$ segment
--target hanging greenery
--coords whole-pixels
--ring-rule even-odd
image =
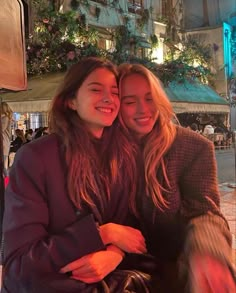
[[[185,80],[192,81],[196,80],[197,79],[204,83],[206,83],[207,79],[211,73],[210,73],[209,69],[206,68],[201,66],[197,67],[194,67],[190,65],[179,60],[174,60],[170,61],[166,61],[162,64],[152,64],[151,66],[151,70],[161,79],[165,86],[167,86],[170,82],[175,80],[176,81],[180,83],[185,82]]]
[[[153,35],[150,35],[150,40],[152,48],[156,48],[157,47],[159,42],[158,43],[158,38],[155,34],[151,34]]]
[[[210,76],[209,66],[211,59],[210,47],[199,40],[196,36],[188,37],[183,41],[181,50],[170,40],[166,38],[165,42],[169,48],[164,64],[156,64],[150,57],[146,58],[139,58],[134,54],[137,43],[136,37],[128,30],[128,20],[124,25],[117,27],[114,31],[113,39],[115,43],[115,47],[112,52],[100,49],[97,45],[99,35],[97,30],[91,28],[86,25],[86,16],[73,10],[63,13],[58,12],[53,5],[45,6],[45,0],[33,0],[34,5],[34,9],[37,13],[34,23],[35,25],[33,35],[26,40],[27,71],[29,75],[33,75],[66,70],[70,65],[75,63],[84,56],[100,56],[108,58],[115,63],[118,64],[125,62],[138,63],[142,63],[156,74],[162,80],[165,85],[174,80],[181,82],[187,78],[189,80],[197,78],[205,82]],[[154,48],[158,45],[158,37],[154,34],[150,36],[151,46]],[[143,21],[148,21],[149,15],[145,10],[143,14]],[[83,0],[76,0],[71,4],[76,6],[79,2],[87,2]]]
[[[129,46],[129,42],[131,35],[126,25],[120,25],[122,26],[118,26],[114,31],[113,36],[113,40],[115,43],[115,50],[110,55],[110,59],[115,63],[119,64],[123,62],[127,61],[128,57],[128,53],[127,53]]]
[[[36,2],[37,8],[37,14],[35,20],[34,33],[26,41],[27,71],[29,75],[42,74],[42,73],[59,71],[64,70],[73,63],[77,62],[82,56],[97,55],[95,56],[104,55],[104,52],[97,47],[98,33],[95,29],[86,29],[86,19],[84,15],[79,15],[74,11],[70,11],[63,13],[56,11],[50,6],[45,7],[39,0]]]
[[[167,38],[164,41],[168,48],[165,58],[165,62],[166,68],[163,73],[163,78],[164,82],[175,79],[180,82],[186,78],[190,80],[193,79],[198,78],[201,82],[205,83],[211,80],[213,75],[211,72],[212,59],[211,46],[202,39],[200,35],[195,34],[186,36],[181,42],[181,47],[178,47],[171,39]]]
[[[96,6],[95,11],[95,15],[98,22],[98,20],[101,12],[101,8],[97,6]]]
[[[137,24],[138,28],[142,30],[144,27],[144,25],[148,23],[149,17],[149,10],[147,9],[142,9],[139,11],[140,17],[137,18]]]

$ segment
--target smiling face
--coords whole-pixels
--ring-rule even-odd
[[[101,137],[104,127],[111,126],[116,117],[117,116],[120,104],[116,79],[113,73],[107,69],[103,68],[99,68],[94,71],[86,78],[77,92],[75,99],[71,100],[70,105],[71,109],[76,110],[81,119],[84,121],[86,126],[91,133],[96,137]]]
[[[152,96],[149,84],[146,78],[140,74],[136,74],[134,73],[123,78],[121,82],[120,89],[121,102],[120,113],[123,121],[128,129],[129,129],[139,138],[149,133],[153,128],[157,118],[157,111]]]

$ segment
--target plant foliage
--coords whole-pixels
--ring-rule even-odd
[[[136,57],[136,52],[138,41],[136,37],[129,30],[127,24],[118,27],[114,30],[113,39],[115,46],[112,52],[101,49],[97,46],[99,33],[95,29],[91,28],[86,25],[86,15],[80,14],[77,8],[81,4],[81,0],[71,0],[72,11],[63,13],[59,12],[52,3],[48,5],[47,1],[41,0],[33,0],[34,10],[36,13],[34,31],[32,35],[26,41],[27,71],[29,75],[43,74],[49,72],[64,71],[72,64],[76,62],[85,56],[99,56],[107,58],[117,64],[125,62],[137,63],[141,63],[150,69],[166,84],[173,80],[181,82],[186,78],[190,80],[197,78],[204,82],[206,82],[210,75],[209,65],[211,58],[210,48],[195,36],[188,36],[182,43],[182,48],[180,49],[168,39],[165,41],[169,48],[164,64],[156,64],[150,57],[146,58],[140,58]],[[153,48],[158,47],[158,39],[156,35],[151,35],[150,40]],[[145,23],[149,19],[149,13],[145,9],[142,16]]]
[[[50,6],[40,6],[40,1],[39,0],[35,2],[36,7],[38,5],[37,15],[35,19],[34,32],[26,41],[27,70],[29,75],[42,74],[48,72],[52,72],[64,70],[73,63],[77,62],[82,57],[91,55],[102,56],[106,53],[97,47],[98,32],[92,28],[88,29],[86,27],[84,15],[78,15],[74,10],[63,13],[57,11]]]

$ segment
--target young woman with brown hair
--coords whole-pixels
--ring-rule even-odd
[[[148,252],[155,256],[158,265],[157,274],[159,281],[159,289],[155,292],[184,292],[188,289],[192,292],[235,292],[235,284],[233,278],[233,271],[231,241],[231,236],[228,225],[220,211],[220,196],[217,182],[216,163],[214,153],[214,145],[205,138],[200,135],[173,123],[175,116],[171,105],[164,91],[160,82],[152,72],[140,64],[124,64],[119,67],[120,77],[120,95],[121,99],[120,118],[122,124],[130,141],[135,142],[140,154],[136,161],[140,163],[140,185],[135,198],[136,206],[134,212],[139,216],[142,232],[145,236]],[[181,272],[188,263],[188,281],[179,278]]]
[[[117,69],[108,61],[90,57],[83,60],[69,69],[59,90],[53,101],[50,113],[50,134],[23,146],[17,153],[10,174],[10,182],[7,189],[3,224],[4,240],[4,263],[3,288],[1,292],[21,293],[26,292],[100,292],[103,278],[115,269],[123,259],[125,252],[142,253],[146,251],[144,239],[140,231],[130,226],[133,222],[128,210],[130,195],[135,192],[134,177],[134,161],[132,145],[123,134],[116,118],[120,104],[117,85]],[[85,255],[87,260],[83,262]]]

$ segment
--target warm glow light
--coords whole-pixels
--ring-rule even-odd
[[[106,42],[106,50],[109,50],[111,52],[115,50],[113,42],[111,40],[107,40],[107,38],[105,42]]]
[[[152,58],[154,58],[154,62],[158,63],[159,64],[163,63],[164,62],[163,49],[162,47],[158,47],[154,49],[153,48]]]
[[[193,63],[193,67],[197,67],[201,65],[199,62],[194,59]]]

